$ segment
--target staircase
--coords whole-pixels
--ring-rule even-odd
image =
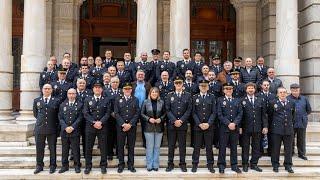
[[[1,179],[62,179],[81,179],[104,178],[127,179],[135,177],[140,178],[148,178],[166,179],[177,178],[181,179],[188,178],[212,178],[216,177],[231,178],[274,178],[275,176],[279,179],[290,177],[301,178],[318,178],[320,174],[320,123],[310,123],[307,133],[307,153],[308,161],[304,161],[296,156],[293,157],[293,161],[295,173],[293,174],[289,174],[281,167],[279,173],[273,173],[270,160],[270,157],[261,157],[259,164],[263,169],[262,173],[255,172],[250,170],[248,173],[237,174],[231,171],[227,167],[225,174],[221,175],[218,173],[213,174],[209,173],[206,167],[205,149],[201,149],[199,168],[197,173],[193,173],[189,170],[192,165],[192,156],[193,148],[187,146],[187,158],[186,156],[187,166],[189,171],[186,173],[181,173],[178,167],[179,161],[178,152],[179,152],[177,147],[175,151],[175,164],[176,168],[173,172],[167,173],[164,169],[167,165],[167,154],[168,150],[167,146],[161,147],[160,154],[160,170],[157,172],[147,172],[145,169],[146,160],[145,159],[145,150],[142,146],[140,127],[138,128],[137,135],[137,141],[135,149],[135,166],[137,169],[137,173],[132,173],[125,171],[121,174],[116,173],[118,161],[115,157],[113,161],[108,161],[108,172],[106,175],[102,175],[99,168],[100,154],[99,150],[95,144],[93,152],[93,171],[88,175],[83,175],[83,168],[81,174],[76,174],[72,168],[70,170],[62,175],[57,173],[49,174],[47,169],[49,164],[49,151],[46,147],[45,154],[45,171],[37,175],[33,175],[33,171],[36,163],[36,150],[34,137],[30,137],[27,142],[14,142],[8,143],[4,142],[0,142],[0,175]],[[58,170],[61,166],[61,139],[58,137],[57,146],[57,160]],[[215,162],[215,169],[218,170],[216,165],[217,161],[218,150],[214,148],[213,150]],[[239,165],[241,165],[241,148],[238,146],[238,157]],[[230,165],[229,156],[227,156],[227,165]],[[280,160],[281,166],[284,158],[281,155]],[[85,164],[83,156],[81,159],[83,165]],[[283,155],[283,149],[282,147],[280,154]],[[190,137],[188,137],[188,142],[190,142]],[[227,150],[227,155],[229,155],[229,150]],[[71,167],[73,163],[69,163]],[[163,143],[166,144],[166,139]]]

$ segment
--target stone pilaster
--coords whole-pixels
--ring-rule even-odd
[[[236,40],[237,44],[237,54],[238,56],[242,56],[244,58],[248,57],[255,58],[257,55],[257,4],[258,0],[231,0],[230,2],[232,3],[236,10],[237,18],[236,26],[237,32]]]
[[[299,78],[300,70],[299,72],[300,62],[298,56],[298,17],[297,4],[297,0],[277,0],[276,7],[276,60],[274,61],[274,65],[276,72],[278,76],[283,82],[284,87],[289,88],[290,84],[295,83],[299,83]]]
[[[276,0],[264,0],[261,2],[262,18],[262,56],[265,58],[266,64],[272,67],[274,66],[274,61],[276,54]]]
[[[53,3],[53,10],[52,8],[53,13],[52,26],[53,42],[52,46],[53,54],[57,57],[59,62],[61,62],[63,54],[67,52],[71,53],[72,61],[78,63],[79,59],[79,36],[80,14],[80,7],[82,3],[82,0],[54,0]]]
[[[16,120],[34,120],[32,113],[32,107],[34,98],[39,97],[39,88],[38,84],[39,78],[39,74],[42,70],[46,63],[46,0],[40,0],[36,3],[32,0],[24,0],[24,23],[23,32],[23,52],[21,58],[21,79],[20,88],[21,92],[20,97],[20,104],[21,114]]]
[[[5,120],[11,120],[15,118],[11,115],[12,111],[12,102],[13,80],[13,67],[12,44],[12,0],[2,0],[0,3],[0,25],[1,29],[0,42],[0,56],[2,62],[0,68],[0,97],[1,101],[0,106],[0,121]]]
[[[151,51],[152,49],[157,48],[157,4],[157,0],[136,0],[137,6],[137,37],[136,52],[136,56],[139,57],[142,52],[147,52],[150,57],[152,56]],[[140,58],[135,58],[138,59]]]
[[[172,60],[175,62],[179,59],[181,59],[183,54],[182,50],[186,48],[190,48],[190,0],[171,0],[170,3],[170,48]]]
[[[306,0],[304,1],[298,1],[298,11],[299,9],[298,21],[299,33],[298,31],[299,50],[300,68],[301,76],[300,82],[302,86],[302,90],[303,94],[307,95],[310,101],[313,111],[313,112],[310,116],[310,121],[320,121],[320,103],[319,105],[320,97],[320,67],[319,69],[320,63],[320,14],[319,16],[320,8],[320,0]]]

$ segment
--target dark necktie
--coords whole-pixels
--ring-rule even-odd
[[[281,101],[283,106],[286,106],[286,101]]]
[[[231,104],[232,99],[233,98],[228,98],[228,100]]]
[[[97,103],[99,103],[100,99],[101,98],[96,98]]]
[[[73,103],[70,103],[71,108],[73,105]]]
[[[48,98],[45,98],[45,104],[48,104]]]
[[[254,105],[253,98],[251,96],[250,98],[250,102],[252,105],[253,107]]]

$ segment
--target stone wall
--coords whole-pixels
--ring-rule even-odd
[[[299,35],[299,45],[300,73],[300,82],[302,86],[302,90],[304,94],[308,96],[313,110],[313,112],[310,117],[310,120],[319,122],[320,116],[320,102],[320,64],[320,0],[298,0],[298,7],[299,13],[298,17]]]

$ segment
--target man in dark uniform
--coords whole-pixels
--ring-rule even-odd
[[[76,93],[77,91],[76,101],[79,102],[84,103],[85,98],[90,97],[93,95],[92,90],[90,89],[86,89],[86,81],[83,79],[78,79],[77,82]],[[80,130],[82,143],[83,155],[85,158],[86,144],[86,135],[85,133],[86,121],[82,115],[82,118],[80,126]]]
[[[57,79],[57,74],[54,68],[54,65],[52,61],[48,61],[47,63],[47,67],[46,70],[40,73],[39,84],[40,89],[42,90],[43,85],[46,84],[51,84],[51,83],[56,81]]]
[[[104,66],[103,68],[102,60],[100,56],[97,56],[95,59],[95,67],[92,67],[90,70],[90,75],[94,78],[94,82],[98,80],[101,81],[103,80],[103,75],[107,70]]]
[[[111,66],[116,66],[116,62],[117,62],[116,60],[112,58],[112,51],[108,49],[106,49],[105,52],[105,56],[106,58],[103,62],[103,66],[107,69]]]
[[[73,155],[75,170],[76,174],[81,172],[80,167],[81,166],[80,161],[80,129],[79,127],[83,119],[82,116],[82,108],[83,104],[79,101],[76,101],[77,91],[72,88],[67,91],[67,98],[60,106],[58,115],[61,127],[61,131],[60,133],[62,144],[62,166],[58,173],[63,173],[69,170],[69,163],[68,158],[70,147],[71,147]]]
[[[59,69],[65,69],[66,73],[66,76],[65,80],[70,83],[73,83],[73,81],[75,77],[79,72],[77,67],[75,65],[77,64],[71,63],[70,59],[66,58],[65,57],[62,61],[62,63],[59,67]],[[73,65],[75,66],[72,66]]]
[[[247,83],[245,87],[247,93],[246,97],[242,98],[241,101],[243,112],[243,117],[241,123],[240,134],[242,134],[242,163],[244,172],[248,172],[249,150],[251,144],[251,157],[250,164],[252,169],[256,171],[261,172],[263,171],[257,166],[260,155],[260,146],[261,134],[267,134],[268,130],[267,112],[266,105],[264,99],[255,95],[256,89],[256,84],[252,83]]]
[[[259,71],[261,79],[261,81],[267,78],[267,70],[270,68],[263,63],[265,62],[263,56],[258,56],[256,60],[256,66],[255,66]]]
[[[291,95],[288,96],[288,99],[294,102],[296,107],[295,116],[294,130],[294,134],[297,135],[297,143],[298,157],[304,160],[307,160],[306,153],[306,130],[308,122],[308,116],[311,112],[312,111],[311,106],[308,99],[300,93],[300,85],[295,83],[290,85]],[[295,139],[294,141],[295,137],[294,135],[293,142],[293,153],[294,155]]]
[[[244,97],[246,93],[245,90],[245,84],[240,81],[240,72],[237,70],[232,70],[231,72],[231,76],[232,80],[230,82],[233,86],[233,97],[240,98]]]
[[[193,96],[192,101],[193,109],[193,113],[192,113],[194,121],[194,126],[192,127],[194,132],[194,149],[192,157],[192,162],[193,166],[192,168],[192,172],[196,172],[198,166],[200,153],[200,149],[204,142],[206,148],[207,166],[208,170],[212,173],[216,172],[213,167],[214,161],[212,148],[213,138],[213,123],[216,117],[216,100],[213,94],[208,93],[209,88],[207,80],[200,80],[199,85],[200,93]]]
[[[102,96],[103,86],[102,81],[96,81],[93,85],[93,91],[94,95],[85,99],[84,103],[83,114],[85,118],[86,122],[86,152],[85,156],[86,162],[86,167],[84,173],[89,174],[91,170],[92,166],[92,151],[96,137],[98,137],[98,144],[100,149],[101,159],[100,163],[101,173],[104,174],[108,171],[106,170],[107,166],[107,162],[106,149],[107,141],[106,137],[107,131],[107,126],[108,120],[110,116],[111,110],[109,102],[106,98]]]
[[[140,57],[142,61],[135,63],[135,73],[139,70],[143,70],[145,73],[145,81],[150,82],[151,78],[153,72],[151,71],[153,71],[152,66],[150,63],[151,62],[147,62],[148,58],[147,52],[142,52]]]
[[[168,72],[170,81],[173,81],[175,76],[175,71],[176,67],[175,63],[171,62],[170,59],[170,51],[164,51],[163,54],[163,61],[160,62],[160,66],[159,71],[157,75],[157,80],[160,81],[161,79],[161,75],[163,71],[167,71]]]
[[[72,86],[76,87],[77,79],[82,78],[80,79],[84,79],[86,82],[86,88],[91,89],[92,87],[92,83],[94,82],[94,78],[89,74],[89,66],[87,65],[83,65],[80,67],[80,71],[79,75],[75,76],[75,78],[73,82],[74,85]]]
[[[113,149],[117,147],[117,138],[116,121],[114,111],[114,107],[115,99],[123,94],[122,89],[119,88],[120,81],[118,77],[112,77],[111,80],[111,87],[105,90],[104,91],[104,95],[109,101],[111,105],[111,114],[110,118],[108,122],[107,141],[107,152],[108,160],[113,160],[114,152],[114,150]]]
[[[238,70],[240,73],[241,69],[243,69],[242,65],[241,67],[242,57],[238,56],[234,58],[233,63],[233,70]]]
[[[132,78],[130,72],[126,71],[125,72],[124,62],[122,61],[118,61],[117,64],[117,75],[120,80],[120,84],[119,87],[122,88],[124,83],[126,82],[130,82],[134,80]]]
[[[58,116],[59,102],[56,98],[52,97],[52,86],[49,84],[45,84],[42,89],[43,96],[35,99],[33,103],[33,114],[36,119],[36,122],[34,130],[36,145],[36,163],[37,161],[36,168],[33,174],[36,174],[43,171],[44,162],[43,161],[44,156],[45,144],[46,140],[47,140],[50,152],[50,169],[49,173],[51,174],[55,172],[56,168],[56,146],[58,126]]]
[[[159,78],[158,76],[160,71],[160,67],[161,63],[159,55],[160,54],[160,50],[156,49],[152,49],[151,51],[152,55],[152,60],[151,62],[152,70],[150,82],[153,87],[154,85],[158,80]]]
[[[292,143],[294,135],[294,123],[295,107],[295,103],[287,98],[287,91],[284,87],[280,87],[277,91],[278,98],[270,102],[269,110],[272,117],[271,133],[272,143],[271,161],[273,168],[273,172],[278,172],[279,165],[279,160],[281,144],[283,141],[284,147],[284,163],[285,169],[290,173],[294,173],[292,166]]]
[[[192,96],[198,93],[199,93],[199,88],[197,82],[193,82],[193,74],[191,70],[187,70],[185,73],[185,78],[184,85],[183,83],[184,89],[185,91],[190,93]]]
[[[230,155],[231,169],[237,173],[242,173],[238,166],[237,153],[237,146],[239,138],[239,127],[242,119],[243,111],[242,111],[240,99],[232,96],[233,90],[233,85],[229,83],[223,84],[223,91],[225,96],[218,98],[217,103],[217,110],[218,116],[220,123],[220,137],[219,144],[220,142],[218,161],[219,173],[223,173],[226,166],[226,149],[229,144],[230,146]]]
[[[174,89],[174,85],[172,81],[170,80],[169,79],[169,75],[167,71],[163,71],[161,74],[161,80],[156,83],[155,86],[159,88],[160,94],[161,99],[164,100],[165,100],[166,97],[168,93],[173,91]]]
[[[270,103],[272,101],[275,99],[276,99],[276,94],[271,93],[269,90],[270,86],[270,82],[267,80],[263,80],[261,86],[261,91],[256,95],[259,97],[263,98],[266,104],[267,109],[269,109]],[[271,156],[272,143],[271,140],[271,131],[272,119],[271,115],[268,114],[270,112],[268,111],[267,110],[268,117],[268,125],[267,142],[268,142],[267,153],[268,156]],[[261,151],[264,155],[264,147],[262,142],[261,144]],[[260,140],[263,141],[263,140],[265,137]]]
[[[195,64],[193,70],[193,80],[196,81],[199,79],[197,78],[202,76],[202,67],[205,65],[203,61],[202,60],[202,56],[200,52],[196,52],[194,56],[194,62]]]
[[[123,87],[123,96],[119,96],[115,99],[114,104],[114,112],[117,124],[117,137],[118,157],[119,161],[118,168],[118,173],[122,173],[124,169],[125,165],[124,158],[124,147],[127,138],[128,150],[128,160],[127,164],[128,166],[128,170],[132,172],[136,172],[136,169],[134,167],[134,151],[136,136],[137,121],[139,117],[140,113],[139,102],[137,98],[132,94],[132,87],[131,83],[125,83]]]
[[[213,56],[212,59],[212,66],[209,68],[214,71],[217,76],[221,71],[222,73],[223,67],[221,65],[221,60],[219,56],[219,54],[218,56],[217,54]]]
[[[51,84],[53,88],[53,94],[51,94],[59,100],[59,103],[63,102],[66,99],[67,95],[67,90],[73,87],[72,83],[66,81],[66,70],[62,68],[58,70],[58,80],[54,82],[51,83]]]
[[[209,71],[208,75],[209,79],[209,93],[214,94],[217,99],[219,97],[222,96],[222,86],[220,82],[216,80],[216,73],[215,75],[214,71]]]
[[[135,64],[136,63],[132,62],[131,57],[131,53],[127,52],[125,52],[123,57],[124,59],[124,69],[129,75],[130,73],[130,77],[131,81],[130,82],[134,81],[135,79],[135,72],[136,74],[135,68],[136,70]]]
[[[178,76],[184,79],[186,71],[189,70],[193,71],[195,63],[191,60],[190,55],[190,50],[188,49],[184,49],[183,52],[183,60],[178,61],[176,65],[176,76]]]
[[[192,105],[190,102],[191,98],[191,94],[183,90],[183,80],[181,77],[177,76],[174,82],[175,87],[175,91],[168,94],[165,102],[168,120],[167,126],[168,130],[168,166],[165,171],[169,172],[174,169],[174,162],[173,164],[174,157],[174,153],[176,141],[178,140],[179,146],[179,151],[180,161],[179,165],[182,171],[183,172],[187,172],[186,164],[185,160],[186,152],[186,141],[187,131],[188,127],[187,122],[191,114],[192,109]]]

